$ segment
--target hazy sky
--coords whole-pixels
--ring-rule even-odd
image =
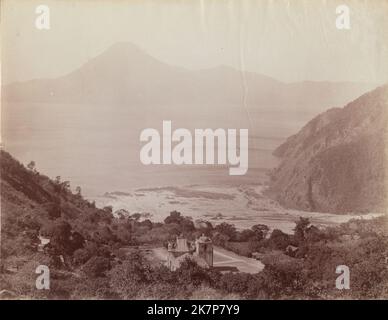
[[[327,1],[323,0],[271,0],[254,1],[234,0],[144,0],[140,1],[114,0],[1,0],[2,54],[2,82],[6,83],[36,78],[60,76],[73,70],[119,41],[128,41],[137,45],[151,55],[167,63],[194,69],[216,66],[221,64],[228,65],[244,70],[255,71],[285,81],[315,80],[384,82],[388,81],[388,0]],[[351,12],[351,30],[338,30],[335,26],[335,7],[340,4],[348,4]],[[35,7],[40,4],[47,4],[50,9],[51,30],[36,30],[35,25]]]

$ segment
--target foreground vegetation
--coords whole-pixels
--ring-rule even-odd
[[[263,299],[310,298],[314,299],[337,298],[388,298],[388,222],[386,217],[369,220],[354,220],[336,227],[318,229],[302,218],[296,222],[294,233],[290,236],[279,230],[270,230],[266,225],[255,225],[250,229],[237,231],[233,225],[223,223],[214,227],[207,221],[193,221],[174,210],[162,223],[154,223],[138,214],[121,211],[112,214],[112,208],[99,209],[92,203],[84,199],[79,188],[72,192],[68,181],[61,181],[60,176],[53,180],[37,172],[34,163],[30,163],[26,168],[2,150],[1,155],[1,202],[2,214],[0,290],[10,298],[65,299],[143,299],[147,298],[164,299]],[[245,256],[257,256],[265,265],[264,271],[256,274],[234,273],[221,273],[213,269],[204,269],[188,260],[175,272],[171,272],[165,267],[149,259],[142,249],[142,245],[161,246],[181,233],[191,240],[203,233],[210,236],[215,244]],[[50,290],[39,290],[35,289],[36,267],[43,264],[50,267]],[[339,290],[335,288],[336,270],[337,265],[347,265],[350,269],[350,290]],[[50,243],[43,248],[39,237],[50,238]]]

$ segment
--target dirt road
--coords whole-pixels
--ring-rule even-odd
[[[227,267],[237,268],[239,272],[254,273],[258,273],[265,267],[260,261],[250,258],[245,257],[237,254],[231,251],[219,247],[213,246],[213,266],[218,267],[229,268]],[[152,249],[153,257],[161,263],[165,262],[167,258],[167,250],[161,247]]]
[[[219,247],[213,246],[213,266],[216,267],[227,266],[236,267],[240,272],[253,273],[257,273],[261,271],[265,266],[258,260],[242,256],[235,253]]]

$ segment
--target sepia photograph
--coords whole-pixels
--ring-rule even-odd
[[[244,300],[388,300],[388,0],[90,0],[0,0],[1,22],[0,300],[148,300],[144,315],[180,317],[190,314],[237,316],[241,311],[238,302]],[[192,304],[189,310],[167,301],[210,301],[207,305]]]

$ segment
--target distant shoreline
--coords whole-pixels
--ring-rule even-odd
[[[239,230],[248,228],[257,223],[268,225],[272,229],[279,229],[286,233],[292,233],[295,222],[300,216],[309,218],[315,225],[324,227],[339,224],[354,219],[368,219],[382,215],[382,213],[351,214],[338,214],[315,212],[309,212],[284,208],[275,201],[263,194],[266,184],[234,185],[190,185],[181,187],[175,186],[140,188],[129,191],[120,191],[108,192],[101,196],[92,198],[99,207],[112,206],[114,212],[123,209],[132,214],[139,213],[154,222],[161,222],[168,216],[171,211],[178,210],[184,215],[194,220],[200,219],[208,221],[215,225],[224,222],[232,224]]]

